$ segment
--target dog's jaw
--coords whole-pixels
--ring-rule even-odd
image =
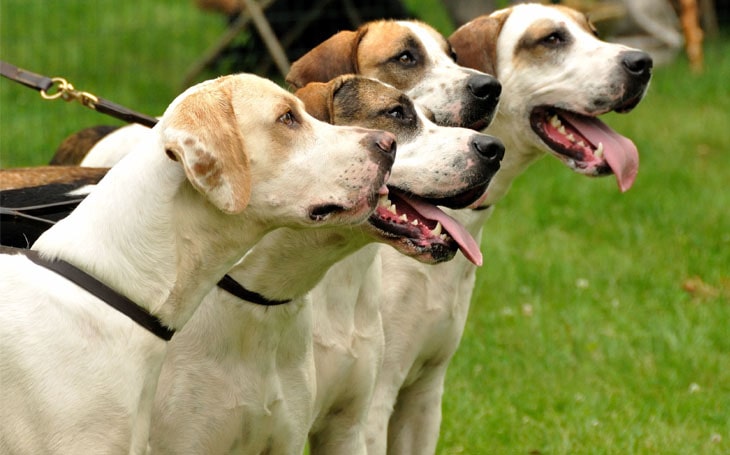
[[[368,223],[369,227],[381,241],[394,247],[400,252],[425,263],[436,263],[451,260],[459,248],[469,261],[478,266],[482,264],[482,256],[477,242],[463,225],[434,205],[413,195],[407,195],[399,191],[391,190],[389,198],[383,197]]]
[[[633,184],[638,171],[639,159],[638,150],[631,140],[617,133],[597,118],[553,108],[540,107],[533,110],[530,119],[531,128],[540,138],[548,150],[576,172],[590,176],[615,175],[621,191],[627,191]]]

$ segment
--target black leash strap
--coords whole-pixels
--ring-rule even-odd
[[[225,275],[217,284],[218,287],[243,300],[245,300],[255,304],[266,306],[275,306],[289,303],[292,300],[271,300],[258,293],[249,290],[245,288],[231,277],[229,275]]]
[[[76,90],[73,86],[61,77],[50,78],[24,70],[4,61],[0,61],[0,75],[40,92],[43,99],[52,100],[60,98],[66,101],[78,100],[85,106],[129,123],[137,123],[151,128],[157,123],[157,119],[134,111],[120,105],[96,96],[90,93]],[[57,86],[57,90],[53,93],[52,89]]]
[[[158,337],[166,341],[170,341],[175,331],[163,325],[159,319],[129,299],[110,288],[85,272],[63,260],[48,260],[41,257],[37,252],[33,250],[0,246],[0,254],[22,254],[35,263],[60,275],[79,286],[125,315]]]

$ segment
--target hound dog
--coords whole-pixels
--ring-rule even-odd
[[[494,205],[506,194],[512,181],[536,159],[547,154],[557,157],[571,170],[589,176],[614,175],[622,192],[632,187],[638,167],[638,151],[633,143],[604,124],[596,117],[610,111],[627,112],[637,105],[646,92],[651,76],[652,61],[646,53],[600,40],[585,16],[565,7],[525,4],[502,10],[465,24],[449,38],[460,64],[495,74],[503,85],[499,111],[493,123],[486,131],[503,139],[506,149],[505,157],[483,200],[467,209],[450,212],[478,239]],[[386,342],[383,371],[379,378],[369,416],[368,435],[370,453],[427,454],[435,451],[441,418],[441,403],[446,369],[461,339],[475,280],[475,267],[459,256],[449,263],[426,267],[382,249],[383,284],[381,309]]]
[[[341,73],[359,73],[390,83],[412,97],[414,101],[428,109],[436,123],[449,126],[459,125],[480,128],[490,123],[499,99],[500,85],[490,76],[456,65],[450,47],[443,36],[424,23],[409,21],[376,21],[365,25],[356,31],[341,32],[318,46],[293,64],[286,81],[296,87],[314,81],[323,81]],[[380,315],[377,307],[381,299],[381,262],[378,253],[380,247],[373,245],[350,256],[332,267],[312,292],[315,311],[315,355],[318,379],[318,395],[323,401],[317,405],[317,416],[310,435],[310,446],[319,453],[356,453],[348,443],[361,437],[362,420],[366,414],[362,400],[369,396],[371,375],[362,366],[360,350],[373,349],[368,346],[377,336],[364,334],[379,334]],[[472,188],[459,194],[453,192],[449,198],[441,198],[436,204],[456,208],[468,206],[484,195],[483,188]],[[411,210],[405,200],[394,200],[392,210],[400,214]],[[480,265],[481,254],[462,250],[467,258]],[[418,164],[419,156],[411,164],[416,168],[431,168]],[[413,184],[403,184],[406,191]],[[352,309],[346,314],[342,308]],[[423,176],[431,179],[431,173]]]
[[[456,64],[453,53],[445,38],[429,25],[418,21],[402,21],[380,20],[366,23],[354,31],[341,31],[322,43],[293,63],[285,80],[295,88],[300,88],[310,82],[325,82],[341,74],[357,74],[377,79],[400,89],[415,102],[432,110],[436,124],[446,126],[464,126],[479,130],[489,124],[497,106],[501,90],[499,82],[491,76]]]
[[[452,259],[459,247],[471,256],[480,255],[476,243],[460,225],[426,200],[413,203],[416,210],[395,214],[391,199],[416,200],[415,193],[436,200],[471,191],[480,195],[498,168],[503,151],[498,140],[467,129],[436,127],[403,93],[380,82],[362,77],[344,76],[323,84],[310,84],[296,93],[315,117],[337,125],[356,125],[390,131],[397,137],[398,155],[391,174],[388,195],[383,197],[369,221],[361,226],[300,231],[282,228],[265,236],[229,273],[237,282],[271,300],[290,303],[272,306],[242,300],[219,288],[211,292],[188,324],[170,344],[154,406],[150,443],[154,453],[301,453],[314,415],[329,415],[332,406],[342,406],[332,382],[348,377],[350,403],[345,412],[351,424],[342,428],[331,448],[340,453],[365,453],[365,415],[382,357],[382,330],[377,314],[377,298],[367,307],[356,307],[349,301],[334,304],[325,317],[313,311],[308,293],[335,262],[375,241],[392,245],[397,251],[428,264]],[[320,356],[321,343],[311,344],[324,338],[328,347],[339,342],[339,337],[327,329],[342,319],[355,326],[360,344]],[[321,439],[313,438],[310,453],[322,453]],[[412,195],[404,195],[395,185],[407,188]],[[313,352],[318,353],[316,373]]]
[[[176,98],[148,137],[101,180],[95,189],[69,216],[44,233],[33,245],[34,254],[0,254],[0,363],[0,397],[3,404],[0,449],[3,453],[144,453],[147,448],[153,398],[171,331],[181,329],[204,297],[244,253],[269,230],[282,226],[301,228],[363,222],[373,211],[394,158],[394,138],[391,133],[330,125],[308,116],[299,100],[270,81],[251,75],[234,75],[195,85]],[[106,285],[115,298],[102,300],[46,266],[73,267]],[[125,314],[110,305],[122,302],[134,310]]]

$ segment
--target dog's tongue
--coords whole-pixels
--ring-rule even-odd
[[[561,112],[568,122],[596,147],[602,142],[606,161],[615,174],[620,190],[624,192],[631,188],[637,175],[639,164],[639,157],[637,148],[631,140],[617,133],[598,118],[572,114],[568,112]]]
[[[408,198],[408,202],[419,214],[428,219],[440,222],[442,226],[457,243],[460,249],[466,258],[477,266],[481,266],[483,262],[483,258],[479,245],[463,225],[437,207],[433,205],[420,200]]]

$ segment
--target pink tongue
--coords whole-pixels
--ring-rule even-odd
[[[631,140],[617,133],[607,125],[597,118],[575,115],[561,110],[560,115],[565,118],[568,122],[596,147],[602,142],[606,161],[615,174],[620,190],[624,192],[631,188],[637,175],[639,164],[639,157],[637,148]]]
[[[483,258],[478,244],[464,226],[437,207],[424,201],[408,198],[407,200],[410,205],[424,217],[431,220],[440,222],[442,226],[457,243],[460,249],[466,258],[477,266],[481,266],[483,262]]]

